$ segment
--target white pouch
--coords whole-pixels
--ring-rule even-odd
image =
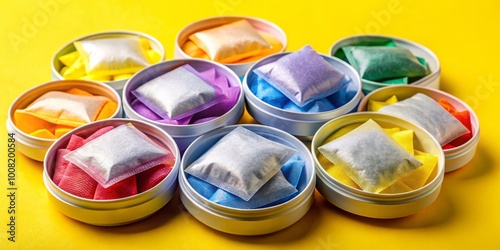
[[[26,109],[16,110],[19,112],[29,114],[55,124],[71,126],[79,126],[94,121],[97,117],[103,107],[109,100],[108,98],[101,96],[91,96],[75,95],[60,91],[49,91],[36,99]]]
[[[98,137],[90,141],[79,148],[65,155],[64,158],[76,165],[92,177],[101,185],[106,188],[126,178],[165,162],[167,164],[172,165],[175,159],[172,153],[165,148],[160,146],[147,136],[129,123],[121,125]]]
[[[406,174],[422,165],[413,155],[400,145],[385,132],[377,123],[370,119],[355,129],[340,137],[317,148],[329,161],[338,166],[360,187],[365,191],[375,193],[379,193]]]
[[[433,99],[424,94],[418,93],[411,97],[393,104],[382,107],[379,112],[400,117],[416,124],[422,127],[426,130],[443,146],[469,131],[462,123],[440,105]]]
[[[124,38],[107,38],[91,40],[86,40],[75,42],[74,45],[83,60],[87,75],[117,75],[131,73],[135,73],[145,67],[150,65],[147,55],[141,45],[140,39],[137,37],[126,37]]]
[[[140,101],[158,115],[165,119],[178,120],[192,115],[208,108],[218,103],[225,96],[219,87],[206,80],[193,68],[190,65],[186,64],[153,79],[143,84],[132,92]]]
[[[185,172],[237,196],[247,201],[270,179],[277,173],[280,169],[297,151],[289,147],[265,138],[253,132],[242,127],[237,127],[222,138],[208,150],[204,154],[185,169]]]

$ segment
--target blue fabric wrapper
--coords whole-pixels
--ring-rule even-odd
[[[255,76],[253,81],[249,82],[249,88],[256,97],[269,104],[275,107],[283,109],[288,111],[308,113],[313,113],[330,111],[336,108],[344,105],[354,97],[357,91],[357,88],[355,84],[348,76],[344,76],[345,86],[334,94],[318,100],[309,103],[303,107],[298,106],[287,97],[261,77]]]
[[[202,180],[190,175],[186,173],[187,179],[190,185],[201,195],[207,199],[211,199],[209,198],[216,192],[218,188]]]
[[[305,162],[297,155],[295,155],[285,163],[281,169],[281,172],[294,189],[286,188],[271,195],[258,198],[258,192],[248,202],[240,198],[199,179],[186,173],[187,179],[190,184],[198,193],[204,197],[221,205],[227,206],[235,208],[247,209],[272,206],[285,202],[295,197],[303,190],[304,186],[305,178],[302,178],[304,170]]]
[[[346,84],[343,81],[344,74],[336,69],[310,46],[308,44],[298,51],[287,54],[275,61],[261,66],[253,70],[253,72],[267,81],[271,85],[281,92],[297,105],[303,107],[311,102],[315,101],[330,95],[340,90]]]

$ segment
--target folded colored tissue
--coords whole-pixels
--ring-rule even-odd
[[[245,209],[261,208],[276,205],[287,201],[295,197],[299,192],[299,181],[301,178],[305,163],[298,155],[294,155],[283,165],[278,173],[277,173],[256,192],[250,200],[246,201],[228,192],[198,178],[191,175],[187,174],[187,179],[191,186],[201,195],[207,199],[218,204],[234,208]]]
[[[173,161],[172,156],[167,160],[155,165],[144,171],[124,178],[109,186],[105,187],[97,182],[95,178],[70,161],[66,159],[68,155],[85,147],[91,146],[103,138],[112,134],[117,129],[111,126],[99,129],[86,139],[76,135],[72,135],[66,148],[58,149],[54,172],[52,179],[56,185],[65,191],[79,197],[83,198],[101,200],[116,199],[131,196],[146,191],[155,186],[169,174],[172,168]],[[132,155],[135,154],[135,158],[130,160],[130,162],[137,162],[139,158],[144,156],[138,154],[137,151],[131,152],[123,147],[122,143],[121,151],[128,152]],[[127,137],[126,133],[120,133],[122,137]],[[104,151],[110,154],[111,148]],[[110,157],[111,162],[117,157]],[[101,161],[106,164],[108,162]]]
[[[117,103],[106,97],[93,95],[90,93],[80,89],[73,88],[66,91],[49,91],[40,96],[25,108],[16,110],[14,114],[14,124],[22,131],[39,138],[56,139],[76,127],[94,121],[109,118],[115,113],[118,107]]]
[[[192,67],[187,64],[173,70],[181,69],[183,77],[176,78],[176,85],[182,84],[185,87],[179,88],[173,88],[167,95],[176,97],[166,101],[165,96],[160,94],[157,87],[148,86],[150,82],[148,82],[131,92],[139,98],[132,99],[131,106],[137,113],[146,118],[155,121],[167,124],[182,125],[199,123],[211,120],[223,115],[233,108],[239,97],[241,90],[239,86],[230,86],[226,77],[218,74],[214,68],[209,69],[199,73]],[[163,75],[152,80],[157,80],[152,84],[161,86],[168,82],[168,79],[161,78]],[[176,116],[183,118],[168,117],[169,110],[177,110],[182,113]],[[195,79],[204,88],[193,89],[191,78]],[[202,92],[206,92],[209,98],[200,98]],[[148,93],[143,89],[139,89],[144,86],[148,89]],[[186,91],[190,94],[183,94],[182,90]],[[158,106],[154,103],[160,103]],[[194,102],[198,105],[193,105]],[[160,106],[165,108],[158,108]]]
[[[382,131],[392,139],[392,143],[397,142],[399,151],[402,149],[408,153],[407,157],[412,160],[403,164],[415,164],[412,168],[405,171],[399,167],[392,169],[384,163],[385,172],[375,163],[371,161],[377,157],[385,157],[395,159],[391,151],[387,156],[380,152],[379,146],[373,148],[369,150],[361,150],[358,152],[360,156],[354,158],[346,158],[346,154],[338,151],[324,150],[329,148],[329,146],[325,147],[317,157],[320,164],[326,171],[331,176],[336,180],[350,187],[370,192],[391,194],[406,192],[420,188],[428,182],[431,175],[437,165],[438,160],[436,156],[414,149],[413,144],[413,131],[409,130],[402,130],[397,127],[385,128]],[[358,128],[362,125],[367,125],[358,123],[346,126],[336,131],[326,139],[323,145],[327,145],[353,132],[357,134],[360,138],[366,139],[364,143],[369,144],[374,138],[369,139],[367,134],[360,134]],[[352,170],[359,171],[353,164],[356,164],[368,154],[375,151],[372,149],[376,149],[376,157],[370,160],[370,164],[377,167],[353,177]],[[378,180],[375,185],[377,187],[375,192],[373,188],[367,189],[361,187],[369,180]],[[344,161],[348,159],[348,165],[342,162],[338,162],[335,158],[343,158],[339,161]],[[338,155],[331,158],[332,154]],[[346,166],[351,169],[346,170]],[[345,151],[346,148],[340,149]],[[350,138],[345,137],[346,140]],[[370,123],[373,123],[370,119]],[[342,143],[337,141],[336,143]]]
[[[457,147],[462,145],[471,139],[473,135],[473,132],[471,124],[470,114],[468,110],[464,110],[458,111],[446,98],[442,98],[437,102],[440,106],[458,120],[468,131],[457,137],[448,143],[442,146],[443,149],[449,149]],[[399,102],[397,96],[394,95],[384,101],[379,101],[369,100],[367,111],[379,111],[382,107]],[[447,125],[448,130],[456,130],[457,126],[448,127]],[[452,120],[449,116],[448,119]],[[438,118],[442,120],[442,117]],[[460,129],[463,131],[463,128]],[[452,123],[456,125],[458,124]]]
[[[362,38],[360,41],[349,46],[345,46],[335,52],[334,56],[344,60],[353,66],[359,73],[362,79],[373,81],[384,84],[407,84],[422,78],[430,73],[424,58],[416,57],[412,52],[405,48],[397,47],[396,43],[391,39],[381,38]]]
[[[274,62],[262,66],[256,69],[249,79],[248,84],[250,89],[255,96],[265,102],[275,107],[294,112],[310,113],[330,111],[344,105],[348,102],[355,96],[357,89],[355,85],[348,76],[338,71],[319,55],[310,47],[307,46],[300,51],[286,55]],[[311,66],[310,68],[299,66],[306,61],[305,65]],[[316,62],[312,65],[310,61]]]
[[[78,41],[73,44],[76,50],[59,57],[59,61],[64,65],[61,69],[60,72],[64,79],[80,79],[102,81],[124,80],[128,78],[141,69],[150,65],[161,61],[161,55],[150,46],[150,41],[144,37],[130,36],[132,37],[110,38],[106,38]]]
[[[207,54],[210,58],[212,60],[223,63],[233,63],[248,57],[257,55],[263,51],[261,50],[269,49],[271,46],[257,31],[247,20],[243,19],[234,22],[218,26],[210,29],[199,31],[189,36],[189,39]]]

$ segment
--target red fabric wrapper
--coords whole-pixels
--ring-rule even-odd
[[[74,195],[84,198],[93,199],[96,188],[98,184],[93,178],[82,170],[77,166],[71,163],[69,163],[64,175],[60,182],[58,186],[63,190]]]
[[[71,135],[70,140],[69,138],[68,144],[66,148],[67,149],[71,151],[75,150],[80,147],[84,144],[84,139],[82,137],[75,135]]]
[[[459,146],[465,143],[473,137],[471,122],[470,118],[470,114],[468,110],[461,111],[457,111],[455,107],[447,100],[448,99],[443,98],[441,99],[440,99],[438,103],[451,114],[463,124],[463,125],[470,131],[466,133],[457,138],[451,142],[447,144],[442,147],[444,149],[451,149]]]
[[[70,163],[70,162],[65,159],[64,160],[64,155],[65,155],[70,152],[71,152],[71,150],[65,149],[58,149],[57,153],[55,166],[54,173],[52,178],[54,183],[58,186],[60,182],[64,175],[67,168]]]
[[[102,128],[98,130],[84,140],[83,144],[85,144],[94,139],[108,132],[114,128],[113,126],[109,126]]]
[[[155,186],[160,182],[171,172],[172,168],[172,167],[165,164],[160,164],[143,172],[139,173],[136,175],[137,179],[137,184],[139,193],[140,192],[144,192]]]
[[[93,198],[96,200],[100,200],[117,199],[127,197],[134,195],[138,193],[136,180],[136,176],[131,176],[116,183],[106,188],[98,184]]]

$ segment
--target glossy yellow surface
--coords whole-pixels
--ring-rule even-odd
[[[405,218],[386,220],[369,219],[349,214],[331,205],[316,192],[313,206],[303,219],[285,230],[269,235],[254,237],[231,236],[211,229],[199,222],[185,210],[177,196],[155,215],[132,225],[106,228],[87,225],[65,217],[49,203],[42,179],[42,164],[17,153],[15,184],[15,214],[8,214],[10,205],[7,157],[8,139],[4,125],[0,138],[0,249],[7,249],[299,249],[500,249],[500,158],[497,145],[500,140],[498,110],[500,103],[500,70],[499,3],[493,0],[459,1],[412,0],[312,1],[213,0],[203,1],[53,0],[34,0],[29,1],[4,1],[0,10],[1,29],[0,34],[0,74],[2,81],[0,121],[6,121],[8,108],[15,98],[29,88],[50,81],[50,62],[56,51],[69,41],[87,34],[109,30],[135,30],[149,34],[159,39],[165,47],[167,60],[173,57],[175,35],[185,26],[197,20],[219,15],[245,15],[259,17],[275,23],[287,33],[288,41],[287,51],[295,51],[308,44],[318,51],[327,54],[331,45],[345,36],[364,33],[386,34],[409,39],[432,49],[441,61],[441,88],[470,104],[478,115],[481,126],[481,136],[475,158],[462,169],[446,174],[440,195],[435,203],[417,214]],[[10,216],[15,216],[15,243],[8,240]],[[246,114],[242,122],[254,122]]]

